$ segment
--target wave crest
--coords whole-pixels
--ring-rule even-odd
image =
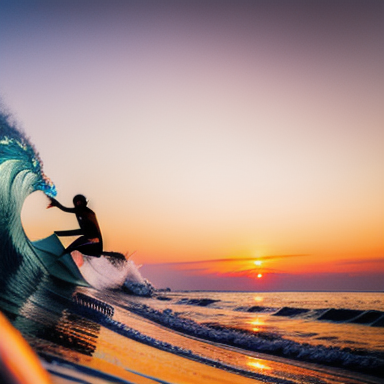
[[[29,280],[42,274],[41,268],[34,255],[31,244],[24,231],[21,221],[21,212],[24,202],[28,195],[39,190],[52,197],[56,195],[55,186],[43,172],[42,163],[37,152],[24,134],[12,123],[9,115],[0,111],[0,175],[1,179],[0,190],[0,276],[3,284],[20,269],[20,265],[24,263],[23,269],[28,268]]]

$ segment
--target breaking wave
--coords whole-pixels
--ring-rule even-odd
[[[32,246],[23,229],[20,216],[23,204],[28,195],[36,191],[43,191],[46,195],[54,197],[56,193],[55,187],[45,175],[42,169],[42,164],[38,154],[25,135],[17,128],[8,115],[0,112],[0,175],[1,179],[0,194],[0,287],[5,287],[12,277],[19,273],[29,277],[23,280],[25,289],[29,283],[34,285],[47,273],[43,266],[35,256]]]
[[[26,235],[21,222],[21,211],[25,200],[32,192],[41,191],[52,198],[57,194],[55,186],[44,173],[42,163],[38,154],[29,140],[17,127],[8,115],[0,112],[0,175],[1,179],[0,190],[0,291],[6,293],[24,290],[33,291],[38,283],[44,278],[48,278],[49,273],[46,267],[35,253],[33,245]],[[80,270],[86,281],[97,289],[114,289],[121,288],[130,293],[142,296],[150,296],[155,288],[145,279],[141,275],[136,265],[130,260],[125,260],[119,264],[110,257],[93,258],[85,256],[83,266]]]

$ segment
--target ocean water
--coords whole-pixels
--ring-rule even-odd
[[[156,351],[169,354],[168,361],[177,357],[196,362],[200,366],[215,367],[224,372],[235,375],[240,381],[252,379],[256,382],[273,383],[382,383],[384,379],[383,306],[383,293],[319,293],[289,292],[285,293],[227,292],[162,292],[154,291],[151,297],[143,297],[118,289],[101,291],[91,288],[76,288],[68,298],[56,283],[43,286],[16,310],[10,298],[0,297],[0,306],[40,355],[55,379],[65,377],[68,383],[79,381],[79,371],[84,375],[84,368],[102,367],[100,361],[148,376],[155,382],[199,382],[187,375],[175,381],[167,377],[167,372],[152,370],[158,365],[154,357],[150,363],[150,369],[132,361],[132,341]],[[100,378],[100,371],[90,369],[82,379],[84,383],[97,383]],[[117,373],[109,368],[104,382],[116,382],[113,378]],[[217,382],[211,378],[205,382]],[[141,382],[128,380],[120,382]]]
[[[118,294],[109,299],[125,309],[164,327],[179,333],[167,335],[164,339],[184,348],[188,348],[189,340],[180,341],[179,334],[222,345],[229,349],[234,348],[247,356],[249,351],[260,353],[267,359],[283,358],[298,363],[309,363],[328,368],[338,368],[350,371],[354,377],[361,373],[384,377],[384,293],[340,292],[325,293],[317,292],[292,292],[270,293],[242,292],[207,292],[189,291],[156,293],[154,297],[146,299],[134,297],[127,298]],[[241,363],[241,369],[251,369],[253,364]],[[125,321],[123,312],[120,320]],[[145,333],[145,329],[140,330]]]
[[[330,293],[312,292],[257,293],[229,292],[178,292],[156,296],[157,302],[150,306],[160,311],[170,310],[178,316],[212,328],[230,330],[237,330],[251,336],[265,337],[270,339],[291,341],[300,345],[322,346],[343,349],[348,348],[384,353],[384,295],[380,293],[342,293],[334,292]]]
[[[56,194],[55,187],[43,172],[42,163],[32,144],[10,121],[8,116],[0,113],[0,310],[21,333],[38,355],[56,384],[79,383],[88,384],[111,383],[273,383],[281,384],[308,383],[318,384],[335,383],[384,383],[384,293],[311,293],[201,292],[197,291],[179,292],[158,291],[145,279],[132,261],[117,262],[103,257],[98,259],[72,255],[83,277],[92,287],[67,281],[60,261],[44,261],[35,245],[26,236],[21,220],[21,212],[26,196],[38,191],[52,197]],[[59,275],[52,275],[52,265],[61,267]]]
[[[207,326],[232,330],[238,330],[249,335],[291,341],[300,345],[323,346],[342,349],[349,348],[371,351],[384,352],[384,337],[383,333],[384,319],[384,297],[383,293],[339,292],[325,293],[317,292],[251,293],[235,292],[182,292],[166,294],[157,298],[162,304],[154,306],[160,310],[169,309],[181,316]]]

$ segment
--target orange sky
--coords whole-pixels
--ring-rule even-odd
[[[69,0],[54,2],[0,2],[0,51],[0,96],[35,145],[44,163],[44,170],[58,188],[58,200],[69,206],[75,193],[84,193],[90,201],[89,206],[96,211],[103,233],[106,250],[134,252],[137,263],[146,265],[224,259],[251,260],[265,257],[263,269],[286,274],[383,272],[381,261],[384,257],[384,120],[383,109],[384,91],[383,4],[379,1],[321,2],[280,1],[260,2],[191,2],[176,6],[171,0],[161,6],[155,2],[91,2],[92,13],[84,3]],[[49,235],[53,230],[77,228],[77,222],[69,215],[54,209],[46,210],[47,199],[37,193],[26,201],[23,218],[28,235],[33,239]],[[246,266],[243,261],[213,263],[208,270],[224,277]],[[286,257],[282,255],[308,255],[299,257]]]

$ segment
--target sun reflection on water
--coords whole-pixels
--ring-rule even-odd
[[[264,360],[262,360],[254,358],[249,358],[249,360],[247,363],[247,365],[251,367],[260,371],[261,370],[270,370],[271,368],[266,364]]]
[[[265,324],[265,323],[262,319],[258,318],[257,318],[253,320],[248,323],[255,327],[251,329],[255,332],[258,332],[262,330],[262,328]]]

